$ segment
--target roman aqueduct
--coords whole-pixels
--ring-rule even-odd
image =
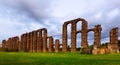
[[[101,48],[98,47],[101,45],[101,33],[102,29],[101,25],[97,25],[93,27],[95,28],[88,29],[88,24],[86,20],[81,18],[79,18],[65,22],[64,23],[62,27],[62,43],[60,43],[59,39],[56,39],[54,43],[54,39],[53,36],[49,36],[47,35],[48,33],[46,28],[44,28],[37,30],[27,33],[22,34],[20,38],[18,36],[12,37],[7,40],[3,40],[2,43],[2,48],[7,48],[8,50],[15,49],[19,51],[20,52],[59,52],[60,50],[60,46],[62,46],[62,52],[67,52],[68,42],[67,40],[68,34],[67,28],[68,24],[71,24],[71,52],[76,52],[76,38],[77,34],[81,33],[81,48],[87,48],[88,46],[88,32],[93,31],[94,33],[94,42],[92,51],[94,55],[95,54],[96,54],[100,52],[101,50]],[[109,52],[119,52],[118,41],[118,27],[111,29],[110,34],[110,41],[106,48],[102,49],[106,52],[105,50],[109,50]],[[77,23],[80,22],[82,23],[81,30],[77,30],[76,27],[77,29]]]

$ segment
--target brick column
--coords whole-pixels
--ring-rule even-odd
[[[108,45],[108,49],[109,49],[111,53],[115,53],[113,52],[118,53],[119,52],[118,41],[118,27],[114,28],[110,31],[110,43]]]
[[[27,33],[25,33],[24,38],[24,51],[27,52],[28,51],[27,48]]]
[[[14,47],[15,41],[14,43],[14,38],[12,36],[11,40],[11,44],[10,42],[11,46],[11,49],[16,49]]]
[[[24,52],[27,52],[27,35],[26,32],[23,36],[23,47],[24,45],[23,49],[24,47]]]
[[[15,37],[14,38],[14,44],[15,42],[14,46],[16,50],[19,50],[19,37],[17,36]]]
[[[23,33],[21,36],[20,47],[19,47],[21,52],[23,52]]]
[[[73,21],[72,23],[71,30],[71,52],[75,52],[76,50],[76,22]]]
[[[12,38],[9,38],[9,42],[8,40],[9,45],[8,50],[11,50],[12,49],[12,45],[11,41],[12,43]]]
[[[7,42],[8,46],[8,50],[11,50],[12,46],[11,42],[11,38],[9,38]]]
[[[62,52],[66,52],[67,50],[67,27],[68,23],[65,22],[63,25],[62,34]]]
[[[82,21],[82,32],[81,30],[82,34],[82,38],[81,43],[82,41],[81,46],[83,48],[84,48],[88,46],[87,35],[88,37],[87,30],[88,32],[87,20],[86,22],[83,18],[81,21]]]
[[[59,48],[60,44],[59,46],[60,42],[59,39],[56,39],[55,42],[55,52],[59,52]]]
[[[42,30],[44,31],[43,44],[43,52],[47,52],[47,29],[45,28]]]
[[[99,45],[100,47],[101,41],[101,32],[102,30],[101,25],[96,25],[94,29],[94,45],[98,47]]]
[[[29,37],[30,37],[29,33],[26,34],[27,38],[27,51],[30,52],[30,41]]]
[[[33,52],[33,33],[31,31],[29,34],[30,38],[29,36],[30,46],[30,52]]]
[[[42,34],[42,30],[40,28],[37,33],[38,33],[37,42],[37,52],[43,52],[43,41]]]
[[[26,34],[22,34],[21,39],[21,44],[22,52],[26,52],[27,50],[27,38]]]
[[[33,52],[37,52],[37,32],[35,31],[33,31]]]
[[[49,39],[49,45],[48,52],[53,52],[53,37],[51,36],[47,38]]]
[[[2,40],[2,48],[6,48],[6,40]]]

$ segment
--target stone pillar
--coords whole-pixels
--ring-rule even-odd
[[[45,28],[42,30],[44,31],[43,44],[43,52],[47,52],[47,29]]]
[[[73,21],[72,23],[71,30],[71,52],[75,52],[76,50],[76,22]]]
[[[20,47],[20,51],[23,52],[24,52],[24,48],[25,50],[24,46],[25,48],[24,43],[24,38],[25,34],[22,34],[21,37]]]
[[[119,52],[118,41],[118,27],[114,28],[110,31],[110,43],[108,44],[108,48],[110,51],[110,53],[118,53]]]
[[[13,38],[11,38],[11,43],[10,41],[11,46],[11,49],[13,49],[13,43],[14,45]]]
[[[30,52],[33,52],[33,33],[31,32],[30,31],[29,36],[30,48]]]
[[[26,52],[27,50],[27,39],[26,34],[22,34],[21,39],[21,44],[22,52]]]
[[[13,41],[14,45],[13,43],[13,49],[17,50],[17,44],[16,40],[17,42],[16,37],[13,37]]]
[[[100,47],[101,41],[101,32],[102,30],[101,25],[96,25],[94,29],[94,45],[98,47],[99,45]]]
[[[60,44],[59,46],[60,42],[59,39],[56,39],[55,42],[55,52],[59,52],[59,48]]]
[[[30,52],[30,37],[29,39],[30,35],[29,33],[26,34],[27,38],[27,51]]]
[[[9,38],[7,42],[8,44],[8,50],[11,50],[12,46],[11,42],[11,38]]]
[[[27,33],[23,34],[23,39],[22,37],[23,41],[23,51],[26,52],[27,52],[27,34],[25,34]]]
[[[25,52],[29,51],[27,49],[27,33],[25,33],[24,38],[24,52]]]
[[[10,38],[9,45],[10,43],[10,47],[9,49],[10,51],[13,47],[12,38]]]
[[[14,47],[18,52],[19,48],[19,37],[17,36],[15,37],[14,38]]]
[[[6,48],[6,40],[2,40],[2,48]]]
[[[38,35],[37,40],[37,52],[43,52],[43,41],[42,34],[42,30],[40,30],[42,29],[38,30],[37,35]]]
[[[68,23],[65,22],[63,25],[62,34],[62,52],[67,52],[67,27]]]
[[[19,50],[19,46],[20,40],[19,42],[19,37],[16,38],[17,48],[18,52]]]
[[[47,38],[49,39],[49,45],[48,52],[53,52],[53,37],[51,36]]]
[[[82,44],[81,42],[81,47],[84,48],[88,46],[87,37],[88,36],[87,32],[88,30],[87,21],[86,21],[83,19],[81,19],[82,23],[82,32],[81,30],[82,34],[82,42],[81,40]]]
[[[8,40],[6,42],[6,47],[8,50],[9,46],[9,37]]]
[[[33,31],[33,52],[37,52],[37,32],[35,31]]]

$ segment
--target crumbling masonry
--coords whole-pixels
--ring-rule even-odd
[[[86,48],[88,47],[88,43],[87,39],[88,37],[88,33],[92,31],[93,33],[94,31],[94,44],[93,48],[94,46],[92,53],[95,54],[100,54],[97,52],[101,50],[98,50],[100,45],[101,45],[101,33],[102,29],[101,25],[96,25],[94,28],[88,29],[88,24],[86,20],[81,18],[78,18],[73,20],[65,22],[64,23],[62,29],[62,43],[60,43],[59,39],[56,39],[54,43],[54,39],[53,36],[48,36],[48,33],[46,28],[44,28],[32,31],[32,32],[25,33],[21,35],[20,40],[18,36],[10,38],[7,40],[3,40],[2,43],[2,47],[8,49],[8,51],[15,50],[21,52],[59,52],[60,50],[60,48],[62,48],[62,52],[67,52],[68,50],[68,40],[67,42],[68,33],[67,28],[68,24],[71,24],[71,46],[70,51],[72,52],[76,52],[76,40],[77,34],[81,33],[81,48]],[[113,28],[110,32],[110,42],[106,48],[110,52],[119,52],[118,43],[118,28]],[[83,23],[81,25],[81,30],[78,30],[77,27],[77,23],[79,22]]]

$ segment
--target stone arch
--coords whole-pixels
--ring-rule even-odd
[[[94,32],[94,28],[90,28],[92,29],[88,29],[88,33],[87,31],[88,35],[88,39],[89,37],[89,33],[93,32],[91,33],[93,33],[93,37],[95,37]],[[94,46],[94,42],[93,40],[93,44]]]
[[[42,28],[42,29],[37,30],[37,36],[38,34],[37,39],[37,51],[39,52],[43,52],[41,51],[46,52],[47,52],[47,29],[46,28]]]
[[[67,33],[67,25],[71,23],[69,20],[67,23],[66,21],[63,25],[62,32],[62,51],[65,52],[67,51],[67,42],[68,44],[67,38],[68,34]]]
[[[37,30],[37,52],[43,52],[43,40],[42,33],[42,29],[38,29],[40,30]]]
[[[102,30],[101,25],[96,25],[94,28],[88,29],[87,33],[91,32],[92,30],[94,33],[94,46],[98,47],[99,45],[100,47],[101,41],[101,32]]]
[[[87,21],[83,20],[85,19],[77,18],[79,19],[72,20],[64,23],[63,26],[62,38],[62,42],[63,46],[62,51],[65,52],[67,51],[67,26],[68,24],[72,24],[71,27],[71,52],[75,52],[76,50],[76,34],[80,32],[82,33],[82,46],[85,47],[88,45],[87,42]],[[82,23],[82,31],[80,31],[78,30],[77,32],[76,27],[77,22],[78,22],[81,21]]]
[[[83,35],[78,33],[78,35],[76,32],[76,48],[79,48],[80,48],[81,44],[81,37]],[[76,30],[81,30],[82,28],[82,22],[77,22],[76,26]],[[80,31],[80,33],[81,33],[81,32]],[[77,50],[78,50],[79,49],[77,49]]]
[[[48,29],[44,28],[41,30],[44,31],[43,36],[44,34],[43,41],[43,52],[47,52],[47,30]]]
[[[79,18],[75,20],[74,20],[72,25],[74,26],[72,26],[73,30],[72,28],[73,33],[72,31],[71,36],[72,40],[71,38],[72,43],[71,43],[73,47],[71,47],[71,52],[75,52],[76,51],[76,35],[79,33],[81,33],[82,37],[81,35],[82,38],[81,43],[81,47],[83,47],[83,48],[88,46],[87,37],[87,33],[88,25],[86,20]],[[83,30],[78,30],[77,32],[76,27],[76,25],[78,22],[82,22],[82,26],[81,29]],[[73,41],[74,39],[75,41]]]

